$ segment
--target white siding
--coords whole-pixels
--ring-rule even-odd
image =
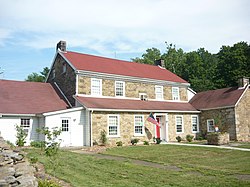
[[[26,139],[26,144],[24,145],[29,145],[31,141],[35,141],[39,140],[39,136],[36,130],[39,126],[39,120],[37,117],[33,117],[25,116],[27,117],[11,116],[4,116],[0,117],[0,129],[1,135],[4,139],[9,141],[15,144],[16,140],[16,131],[15,127],[16,125],[20,125],[21,119],[22,118],[29,118],[30,120],[30,124],[29,133]]]
[[[54,114],[46,116],[45,119],[46,126],[50,128],[56,127],[61,128],[62,123],[62,119],[65,118],[69,119],[69,131],[67,132],[62,132],[59,138],[60,140],[61,138],[61,145],[62,147],[67,146],[83,146],[83,116],[84,118],[83,112],[82,110],[72,111],[69,110],[62,113]]]
[[[83,111],[83,117],[84,115],[83,120],[83,145],[86,146],[91,146],[91,142],[90,140],[91,136],[90,123],[90,111],[86,110]]]

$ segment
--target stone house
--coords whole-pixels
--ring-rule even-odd
[[[249,118],[250,110],[250,98],[249,79],[244,78],[239,80],[239,87],[234,87],[221,89],[202,92],[198,93],[192,98],[190,102],[196,109],[201,111],[200,116],[200,129],[203,134],[205,134],[208,132],[214,132],[214,126],[217,126],[216,121],[220,120],[223,123],[219,125],[219,131],[224,131],[229,132],[230,140],[245,141],[250,141],[250,116]]]
[[[106,130],[109,142],[113,144],[118,141],[128,144],[132,138],[139,138],[141,141],[146,140],[152,140],[152,137],[158,137],[166,141],[175,141],[176,136],[180,136],[184,138],[187,134],[196,134],[199,130],[199,120],[198,116],[199,112],[188,102],[189,88],[190,84],[161,66],[161,60],[158,65],[149,65],[89,55],[67,51],[65,42],[58,42],[58,49],[52,64],[47,80],[47,82],[56,86],[73,107],[83,107],[84,122],[83,129],[83,145],[91,145],[95,142],[99,142],[101,130]],[[146,120],[151,111],[162,126],[160,128],[150,123]]]

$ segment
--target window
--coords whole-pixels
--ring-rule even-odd
[[[214,132],[215,131],[214,126],[214,120],[212,119],[208,119],[207,122],[207,131],[210,132]]]
[[[142,115],[137,115],[135,116],[134,117],[134,135],[137,136],[142,136],[143,134],[143,124],[144,120]]]
[[[109,136],[113,136],[115,137],[119,136],[119,116],[117,115],[109,115],[108,118],[108,134]]]
[[[66,63],[63,63],[63,66],[62,73],[66,73]]]
[[[115,81],[115,95],[117,96],[121,96],[121,97],[125,96],[125,82],[121,81]]]
[[[183,133],[183,117],[181,116],[176,116],[176,133]]]
[[[139,93],[139,96],[140,100],[147,101],[148,100],[147,95],[146,93]]]
[[[69,119],[62,119],[62,132],[68,132],[69,130]]]
[[[172,99],[175,100],[179,100],[180,99],[179,96],[179,88],[177,87],[172,87]]]
[[[155,86],[155,91],[156,99],[161,100],[163,100],[163,86]]]
[[[30,126],[30,119],[24,118],[22,118],[21,121],[21,126],[27,134],[28,134]]]
[[[96,95],[101,96],[102,94],[102,80],[100,79],[92,78],[91,81],[91,95]]]
[[[194,133],[199,132],[198,121],[198,116],[192,116],[191,120],[193,121],[191,121],[192,125],[192,132]]]
[[[55,69],[53,69],[52,72],[52,78],[54,79],[56,75]]]

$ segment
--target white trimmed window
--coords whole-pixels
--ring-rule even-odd
[[[108,136],[112,137],[116,137],[120,135],[119,130],[119,116],[117,115],[108,115]]]
[[[56,75],[55,69],[53,69],[52,72],[52,79],[54,79]]]
[[[172,99],[175,100],[180,100],[179,93],[179,88],[177,87],[172,87]]]
[[[62,119],[62,123],[60,124],[62,124],[61,128],[62,132],[68,132],[69,130],[69,119]]]
[[[215,131],[214,126],[214,119],[208,119],[207,122],[207,132],[214,132]]]
[[[176,115],[176,132],[177,134],[182,133],[184,132],[183,127],[183,116],[178,115],[177,117]]]
[[[66,63],[63,63],[62,72],[62,73],[66,73]]]
[[[21,118],[21,124],[20,125],[27,134],[28,134],[30,126],[30,119],[28,118]]]
[[[102,79],[100,79],[92,78],[91,81],[91,95],[101,96],[102,94]]]
[[[198,117],[199,116],[195,115],[191,117],[192,127],[192,133],[196,133],[199,132],[199,126],[198,122],[199,124]]]
[[[141,115],[135,115],[134,118],[134,135],[137,136],[143,136],[144,133],[143,128],[144,117]]]
[[[155,96],[157,100],[163,100],[163,86],[155,86]]]
[[[148,100],[147,95],[146,93],[139,93],[139,96],[140,100],[145,101],[147,101]]]
[[[115,96],[122,97],[126,96],[125,95],[125,82],[121,81],[115,81]]]

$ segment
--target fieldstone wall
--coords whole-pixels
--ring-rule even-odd
[[[125,82],[125,96],[128,97],[135,98],[139,98],[139,93],[146,93],[148,97],[148,99],[155,99],[155,85],[151,84],[140,83],[130,82]],[[79,76],[78,79],[78,92],[79,94],[83,94],[90,95],[91,93],[91,78],[89,77],[83,76]],[[115,80],[102,79],[102,95],[105,96],[109,96],[114,97],[115,95]],[[163,86],[163,94],[164,100],[172,100],[172,87],[170,86]],[[180,88],[180,100],[183,101],[187,101],[188,99],[187,92],[187,88],[181,87]]]
[[[148,141],[152,141],[152,139],[155,135],[155,125],[151,123],[146,120],[149,115],[149,113],[131,113],[123,112],[119,113],[97,112],[93,112],[92,117],[93,122],[92,123],[92,131],[93,141],[98,141],[96,142],[100,143],[100,134],[102,130],[104,130],[108,133],[108,115],[112,114],[117,115],[119,115],[120,125],[120,136],[118,137],[108,137],[108,142],[114,146],[116,142],[121,141],[125,144],[130,144],[130,140],[134,138],[136,138],[140,139],[140,143],[141,142],[145,140]],[[194,135],[196,134],[192,133],[191,116],[194,114],[185,114],[173,113],[169,113],[168,116],[168,135],[169,141],[176,141],[176,136],[180,136],[184,139],[185,139],[187,134]],[[134,133],[134,115],[143,115],[144,117],[144,123],[147,130],[143,136],[135,136]],[[176,133],[176,129],[175,116],[178,115],[183,115],[184,129],[183,133],[180,134]]]
[[[57,83],[60,88],[71,104],[73,107],[75,104],[75,99],[73,98],[73,94],[74,96],[76,92],[76,76],[74,71],[71,66],[69,66],[67,62],[58,54],[55,60],[55,62],[51,70],[51,72],[48,78],[47,82],[51,83],[52,85],[55,81]],[[53,78],[52,73],[53,69],[55,69],[55,78]],[[63,72],[63,67],[64,63],[66,66],[66,72]]]
[[[236,119],[236,128],[237,140],[240,141],[245,141],[249,142],[250,140],[250,89],[248,89],[241,99],[237,106],[235,107]]]
[[[123,112],[119,113],[96,112],[92,112],[92,121],[93,119],[92,126],[92,133],[93,141],[98,141],[96,142],[100,143],[100,134],[102,130],[104,130],[108,133],[108,115],[114,114],[115,115],[119,115],[120,125],[120,136],[118,137],[108,137],[108,135],[107,134],[109,144],[114,145],[117,143],[115,142],[121,141],[126,145],[130,144],[131,139],[136,138],[140,139],[140,143],[141,142],[145,140],[148,141],[152,141],[152,139],[154,135],[154,125],[150,123],[146,120],[149,115],[149,113],[127,113]],[[145,126],[147,129],[147,133],[146,133],[142,136],[135,136],[134,133],[134,115],[143,115],[144,117]]]
[[[189,134],[194,136],[195,138],[196,133],[193,133],[192,130],[192,126],[191,119],[192,115],[198,115],[196,114],[192,114],[174,113],[169,113],[168,116],[168,123],[169,129],[168,127],[169,135],[168,133],[169,141],[177,141],[176,138],[178,136],[185,140],[187,135]],[[178,115],[183,116],[183,132],[181,133],[177,133],[176,130],[176,116]]]
[[[219,115],[217,114],[221,114],[222,120],[224,123],[223,127],[224,131],[229,133],[230,140],[237,140],[236,132],[235,119],[235,111],[233,107],[230,108],[222,109],[206,110],[202,111],[200,115],[200,130],[204,133],[206,134],[207,132],[207,120],[210,119],[214,119]],[[220,128],[219,130],[221,130]]]
[[[23,156],[19,151],[10,149],[9,145],[6,144],[6,143],[0,135],[0,187],[12,187],[16,186],[23,187],[37,187],[38,185],[37,180],[34,176],[35,168],[34,168],[25,160]]]
[[[228,144],[229,142],[229,133],[208,133],[207,137],[207,141],[209,145],[221,145]]]

